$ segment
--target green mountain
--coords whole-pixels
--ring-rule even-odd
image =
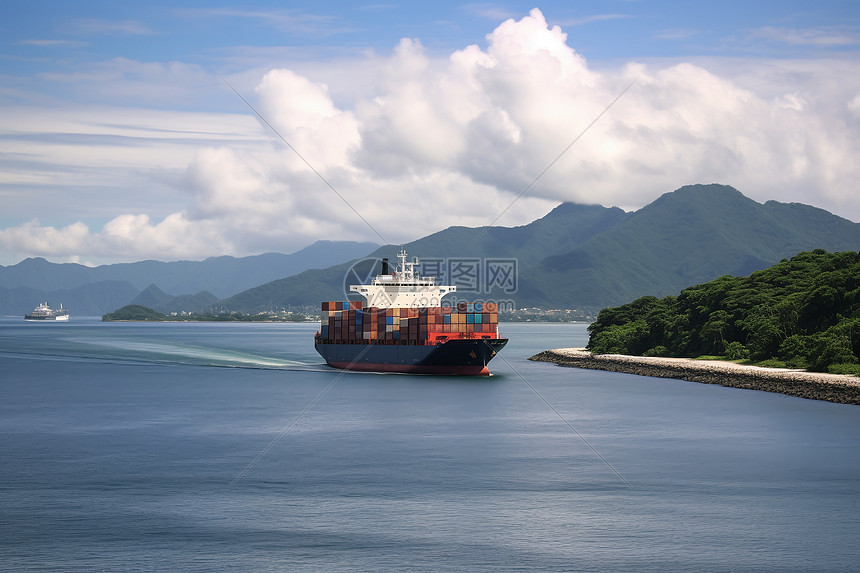
[[[801,251],[820,248],[832,251],[856,250],[860,244],[860,225],[811,206],[770,201],[762,205],[748,198],[732,187],[721,185],[690,185],[666,194],[636,212],[626,213],[620,209],[564,203],[542,218],[524,226],[480,228],[452,227],[404,245],[410,257],[447,263],[465,258],[515,260],[517,281],[515,293],[485,280],[478,292],[458,291],[459,299],[512,300],[517,307],[580,308],[594,311],[647,295],[664,296],[723,275],[742,275],[770,266]],[[223,308],[243,312],[257,312],[299,305],[316,306],[323,300],[346,300],[347,285],[379,271],[375,261],[384,256],[394,261],[400,247],[388,245],[368,254],[368,260],[313,270],[247,290],[220,302]]]
[[[111,313],[107,313],[102,317],[104,321],[163,321],[169,317],[150,308],[139,305],[127,305]]]
[[[623,303],[643,295],[663,296],[679,292],[683,288],[725,275],[745,275],[770,266],[801,251],[821,248],[832,251],[856,250],[860,245],[860,225],[810,206],[772,201],[760,205],[731,187],[718,185],[692,185],[668,193],[636,212],[620,224],[592,238],[573,250],[546,257],[522,282],[540,285],[564,284],[564,292],[554,290],[543,296],[529,297],[521,302],[530,306],[558,305],[564,307],[580,306],[599,307]]]
[[[186,312],[206,312],[219,301],[218,297],[207,291],[191,295],[180,295],[176,296],[168,294],[163,291],[152,283],[131,301],[130,305],[146,307],[163,314]]]

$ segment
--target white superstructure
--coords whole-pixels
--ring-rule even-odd
[[[358,293],[366,298],[366,306],[381,308],[412,308],[435,307],[441,306],[442,297],[456,291],[457,286],[449,286],[435,285],[435,277],[420,277],[414,270],[418,262],[417,257],[410,262],[406,261],[407,255],[404,249],[397,254],[399,263],[395,268],[395,272],[390,274],[379,274],[372,280],[370,285],[350,285],[350,291]]]
[[[69,321],[69,312],[63,308],[62,303],[60,305],[60,309],[58,310],[51,309],[46,302],[36,307],[31,313],[25,314],[25,320],[30,321]]]

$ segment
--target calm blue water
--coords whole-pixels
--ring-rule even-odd
[[[491,366],[496,375],[487,379],[343,373],[325,368],[311,346],[314,324],[108,324],[74,317],[69,324],[33,324],[9,318],[0,320],[0,566],[9,571],[718,571],[857,571],[860,553],[860,408],[743,390],[530,363],[525,358],[544,348],[585,345],[584,325],[502,324],[512,341]]]

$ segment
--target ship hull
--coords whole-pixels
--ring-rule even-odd
[[[69,315],[65,314],[63,315],[48,316],[30,315],[25,315],[25,321],[32,322],[64,322],[69,320]]]
[[[508,343],[507,339],[494,338],[490,339],[472,339],[452,340],[434,345],[362,344],[316,343],[315,348],[325,360],[328,365],[337,368],[358,371],[389,372],[444,375],[490,375],[487,363]]]

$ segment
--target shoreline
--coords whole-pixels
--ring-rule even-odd
[[[730,362],[676,358],[648,357],[621,355],[596,355],[582,348],[562,348],[544,351],[528,358],[533,361],[549,362],[560,366],[600,370],[663,378],[679,379],[694,382],[778,393],[807,399],[820,400],[843,404],[860,405],[860,377],[795,370],[742,365]]]

